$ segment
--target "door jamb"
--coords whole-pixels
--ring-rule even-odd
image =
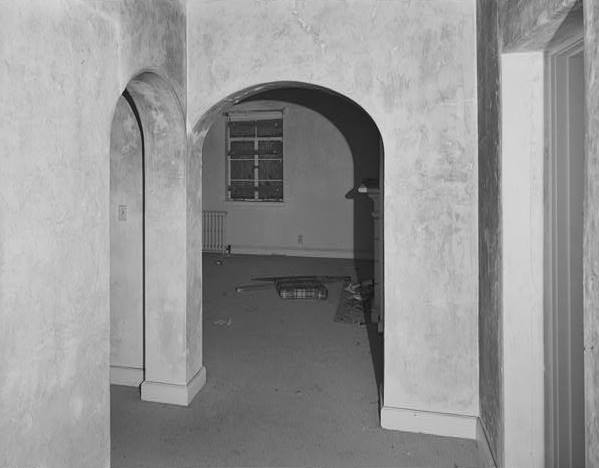
[[[544,260],[544,314],[545,354],[545,467],[555,467],[556,443],[556,430],[558,426],[558,417],[555,413],[557,395],[556,388],[557,381],[555,371],[557,363],[556,335],[557,331],[557,315],[556,302],[557,298],[556,277],[557,270],[555,233],[557,229],[556,214],[556,169],[557,157],[555,145],[556,133],[556,104],[557,96],[556,87],[557,59],[562,58],[569,58],[584,51],[584,32],[582,28],[575,36],[566,41],[546,50],[545,96],[546,136],[546,162],[544,172],[545,211]]]

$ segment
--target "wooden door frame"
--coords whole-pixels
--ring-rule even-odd
[[[546,108],[546,162],[544,172],[544,209],[545,213],[544,228],[544,309],[545,323],[544,327],[545,359],[545,467],[554,467],[556,462],[557,448],[557,430],[559,423],[556,411],[558,394],[557,390],[558,378],[556,373],[558,349],[556,344],[557,340],[558,319],[557,308],[557,240],[555,235],[557,228],[557,202],[556,197],[557,185],[557,150],[555,142],[557,131],[557,109],[558,89],[556,85],[558,66],[558,61],[570,58],[584,51],[584,32],[581,28],[579,33],[565,41],[546,50],[545,98]],[[566,106],[569,110],[569,100]],[[566,95],[566,101],[570,96]]]

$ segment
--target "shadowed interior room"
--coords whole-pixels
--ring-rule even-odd
[[[599,46],[599,4],[592,0],[398,0],[391,2],[372,0],[132,0],[127,2],[80,0],[6,0],[0,20],[1,73],[0,248],[0,466],[10,468],[243,467],[247,466],[576,468],[599,466],[597,391],[599,387],[599,197]]]

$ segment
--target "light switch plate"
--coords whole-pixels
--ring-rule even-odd
[[[127,205],[119,205],[118,208],[118,220],[121,221],[126,221],[127,219]]]

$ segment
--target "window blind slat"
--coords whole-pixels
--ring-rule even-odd
[[[283,179],[283,168],[282,161],[272,160],[261,160],[258,165],[259,173],[259,179],[262,180],[276,179],[279,180]]]
[[[263,140],[258,142],[258,155],[277,155],[282,157],[283,153],[283,142],[276,140]]]
[[[258,194],[259,198],[263,200],[283,200],[283,182],[279,181],[259,181]]]
[[[256,125],[255,121],[233,121],[229,123],[229,136],[233,138],[236,137],[251,137],[255,136],[255,129]]]
[[[231,160],[230,167],[230,179],[254,179],[254,168],[255,164],[253,159],[247,160],[238,159],[234,160]]]
[[[230,186],[230,199],[238,199],[242,200],[247,199],[254,199],[255,189],[254,182],[240,181],[236,181],[232,180]]]
[[[260,120],[256,122],[257,130],[257,137],[279,137],[283,135],[283,122],[280,118],[276,120]]]
[[[254,140],[248,141],[231,141],[230,144],[229,154],[233,157],[245,156],[249,157],[253,156],[254,152]]]

